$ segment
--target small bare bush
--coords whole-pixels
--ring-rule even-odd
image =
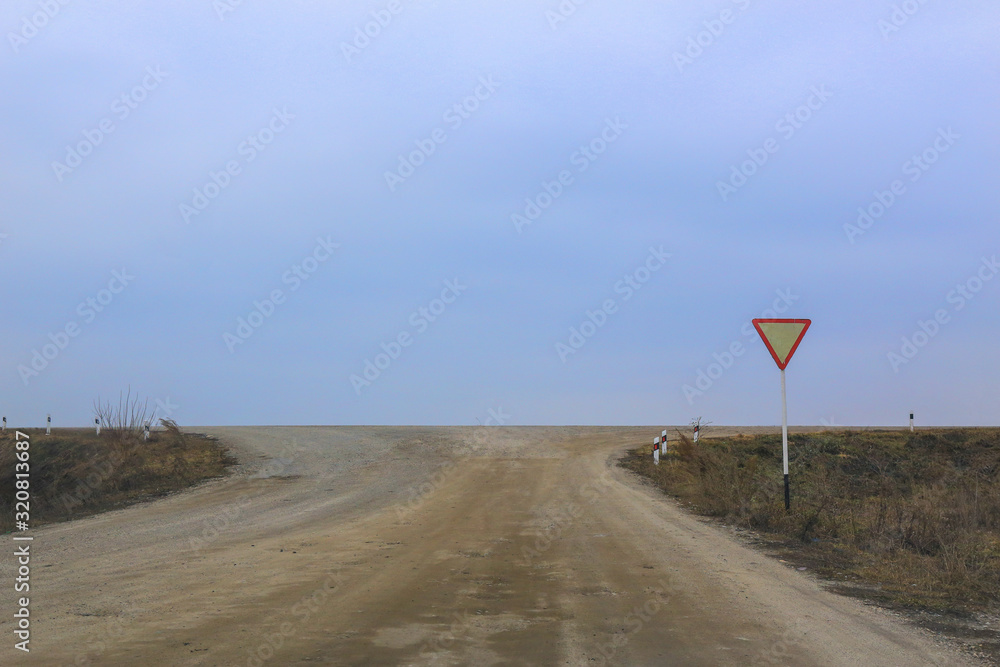
[[[140,401],[139,397],[132,397],[130,386],[127,393],[120,393],[119,401],[115,405],[109,401],[103,403],[99,397],[94,403],[94,413],[100,425],[102,436],[123,446],[141,440],[145,427],[152,421],[152,414],[149,409],[148,399]]]

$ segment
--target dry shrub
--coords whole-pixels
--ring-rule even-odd
[[[103,403],[99,397],[94,403],[94,413],[97,418],[101,428],[101,435],[108,441],[116,444],[123,451],[143,438],[145,428],[152,420],[152,414],[149,410],[148,399],[141,402],[139,398],[131,396],[130,386],[127,393],[120,393],[118,404],[113,404],[109,401]]]
[[[184,434],[175,420],[167,418],[163,418],[159,420],[161,425],[164,428],[166,439],[174,447],[183,447],[186,443],[186,439]]]

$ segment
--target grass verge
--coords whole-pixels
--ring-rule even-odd
[[[215,440],[204,435],[186,434],[175,428],[154,432],[146,442],[139,434],[112,430],[106,431],[99,437],[91,429],[53,429],[52,436],[46,436],[43,429],[22,429],[30,438],[30,524],[33,528],[44,524],[75,519],[161,496],[225,474],[228,467],[236,463]],[[14,529],[15,459],[15,431],[11,429],[0,436],[0,534]]]
[[[925,625],[948,634],[978,641],[976,652],[1000,658],[1000,639],[994,629],[976,634],[977,618],[995,618],[1000,608],[1000,428],[905,431],[833,431],[789,436],[792,509],[784,510],[780,434],[701,439],[697,444],[681,434],[659,466],[654,465],[648,445],[629,452],[619,464],[641,475],[695,511],[743,531],[766,550],[810,569],[831,582],[831,589],[917,616]]]

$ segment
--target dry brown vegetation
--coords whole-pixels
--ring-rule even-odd
[[[52,436],[46,436],[44,429],[22,429],[30,438],[30,526],[35,527],[47,523],[78,518],[148,499],[188,487],[206,479],[224,475],[228,466],[236,463],[215,440],[199,435],[185,434],[170,420],[163,421],[164,430],[153,430],[148,441],[143,440],[141,420],[139,428],[103,428],[100,437],[92,429],[54,429]],[[0,533],[9,532],[14,527],[15,457],[15,433],[12,428],[0,437]]]
[[[905,431],[841,431],[789,436],[792,510],[784,511],[780,434],[702,440],[696,444],[682,434],[660,466],[654,466],[648,446],[632,451],[621,464],[647,477],[698,512],[724,520],[727,524],[758,532],[776,544],[793,550],[798,560],[838,582],[841,590],[899,608],[962,614],[979,611],[996,611],[1000,605],[1000,428]]]

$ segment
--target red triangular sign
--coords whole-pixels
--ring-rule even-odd
[[[784,370],[811,324],[811,319],[754,319],[752,322],[779,368]]]

